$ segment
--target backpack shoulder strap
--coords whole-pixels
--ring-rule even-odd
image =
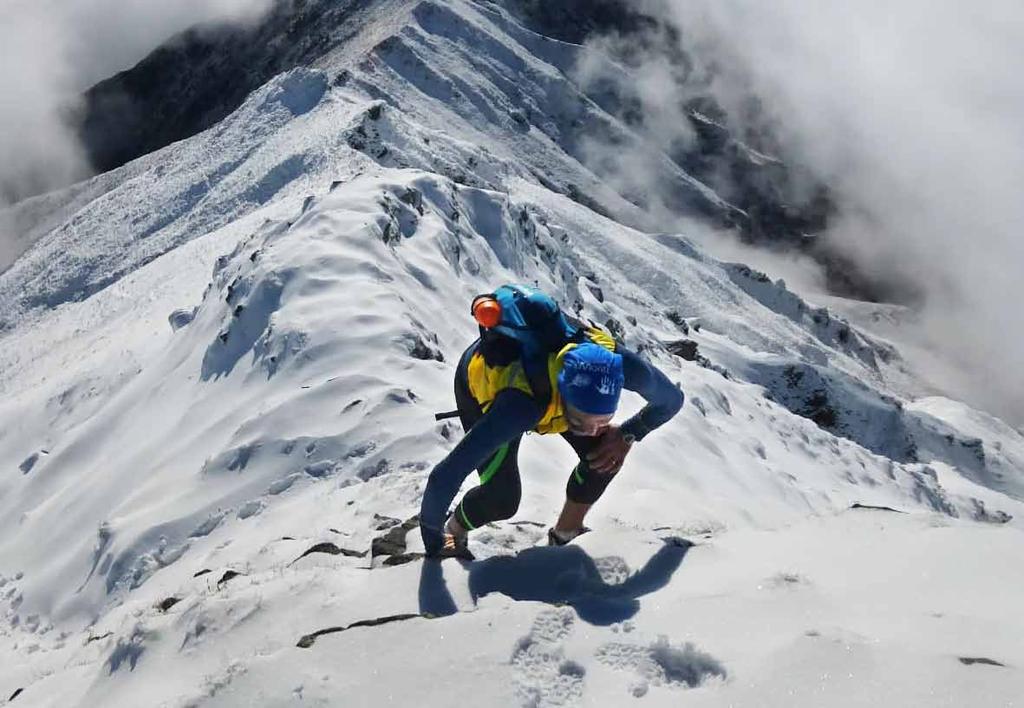
[[[542,409],[546,410],[551,402],[553,393],[549,377],[547,357],[543,359],[533,358],[523,361],[523,370],[535,399]]]

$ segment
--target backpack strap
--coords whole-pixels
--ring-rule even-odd
[[[549,356],[558,354],[569,344],[578,344],[588,341],[592,341],[593,337],[585,326],[576,326],[574,322],[568,318],[572,334],[567,336],[552,350],[539,357],[523,358],[524,373],[538,403],[546,410],[551,402],[553,393],[548,364]]]
[[[523,360],[523,370],[535,399],[540,406],[542,410],[546,411],[551,402],[553,393],[548,370],[547,356],[542,360],[535,358],[529,361]]]

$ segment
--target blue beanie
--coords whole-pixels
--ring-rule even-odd
[[[557,380],[559,392],[565,401],[575,408],[587,414],[602,415],[615,413],[624,381],[622,356],[592,342],[586,342],[575,347],[565,354],[562,367]]]

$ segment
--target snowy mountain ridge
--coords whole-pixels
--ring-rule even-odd
[[[718,262],[682,234],[645,233],[642,213],[574,157],[573,120],[629,134],[564,79],[580,48],[533,34],[497,7],[465,2],[419,2],[366,28],[368,54],[279,74],[211,129],[69,189],[16,206],[35,244],[0,277],[0,614],[1,688],[29,705],[140,705],[335,705],[442,705],[469,695],[484,705],[675,705],[681,697],[705,705],[1013,704],[1021,684],[1020,622],[1013,611],[1021,545],[1024,436],[990,416],[925,392],[896,349],[744,265]],[[573,454],[562,443],[530,436],[521,451],[525,495],[518,516],[473,534],[477,564],[419,562],[414,516],[427,474],[462,433],[431,415],[452,406],[451,378],[458,355],[475,334],[466,310],[472,295],[515,280],[536,283],[571,310],[603,325],[681,384],[688,402],[680,414],[636,448],[590,520],[596,530],[568,549],[536,548],[560,503]],[[704,215],[727,206],[668,160],[657,166]],[[526,113],[493,87],[515,80]],[[621,412],[628,416],[641,402],[629,396]]]

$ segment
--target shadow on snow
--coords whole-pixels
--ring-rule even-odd
[[[476,562],[461,561],[469,570],[469,588],[474,601],[496,591],[515,600],[573,606],[581,620],[595,625],[604,626],[624,621],[634,616],[640,608],[639,598],[665,587],[693,544],[683,538],[663,538],[664,544],[640,570],[619,583],[607,583],[597,566],[600,561],[620,559],[601,559],[596,562],[579,546],[529,548],[513,556],[499,556]],[[426,559],[422,566],[419,590],[420,613],[430,616],[444,616],[456,613],[458,609],[447,588],[439,560]]]

